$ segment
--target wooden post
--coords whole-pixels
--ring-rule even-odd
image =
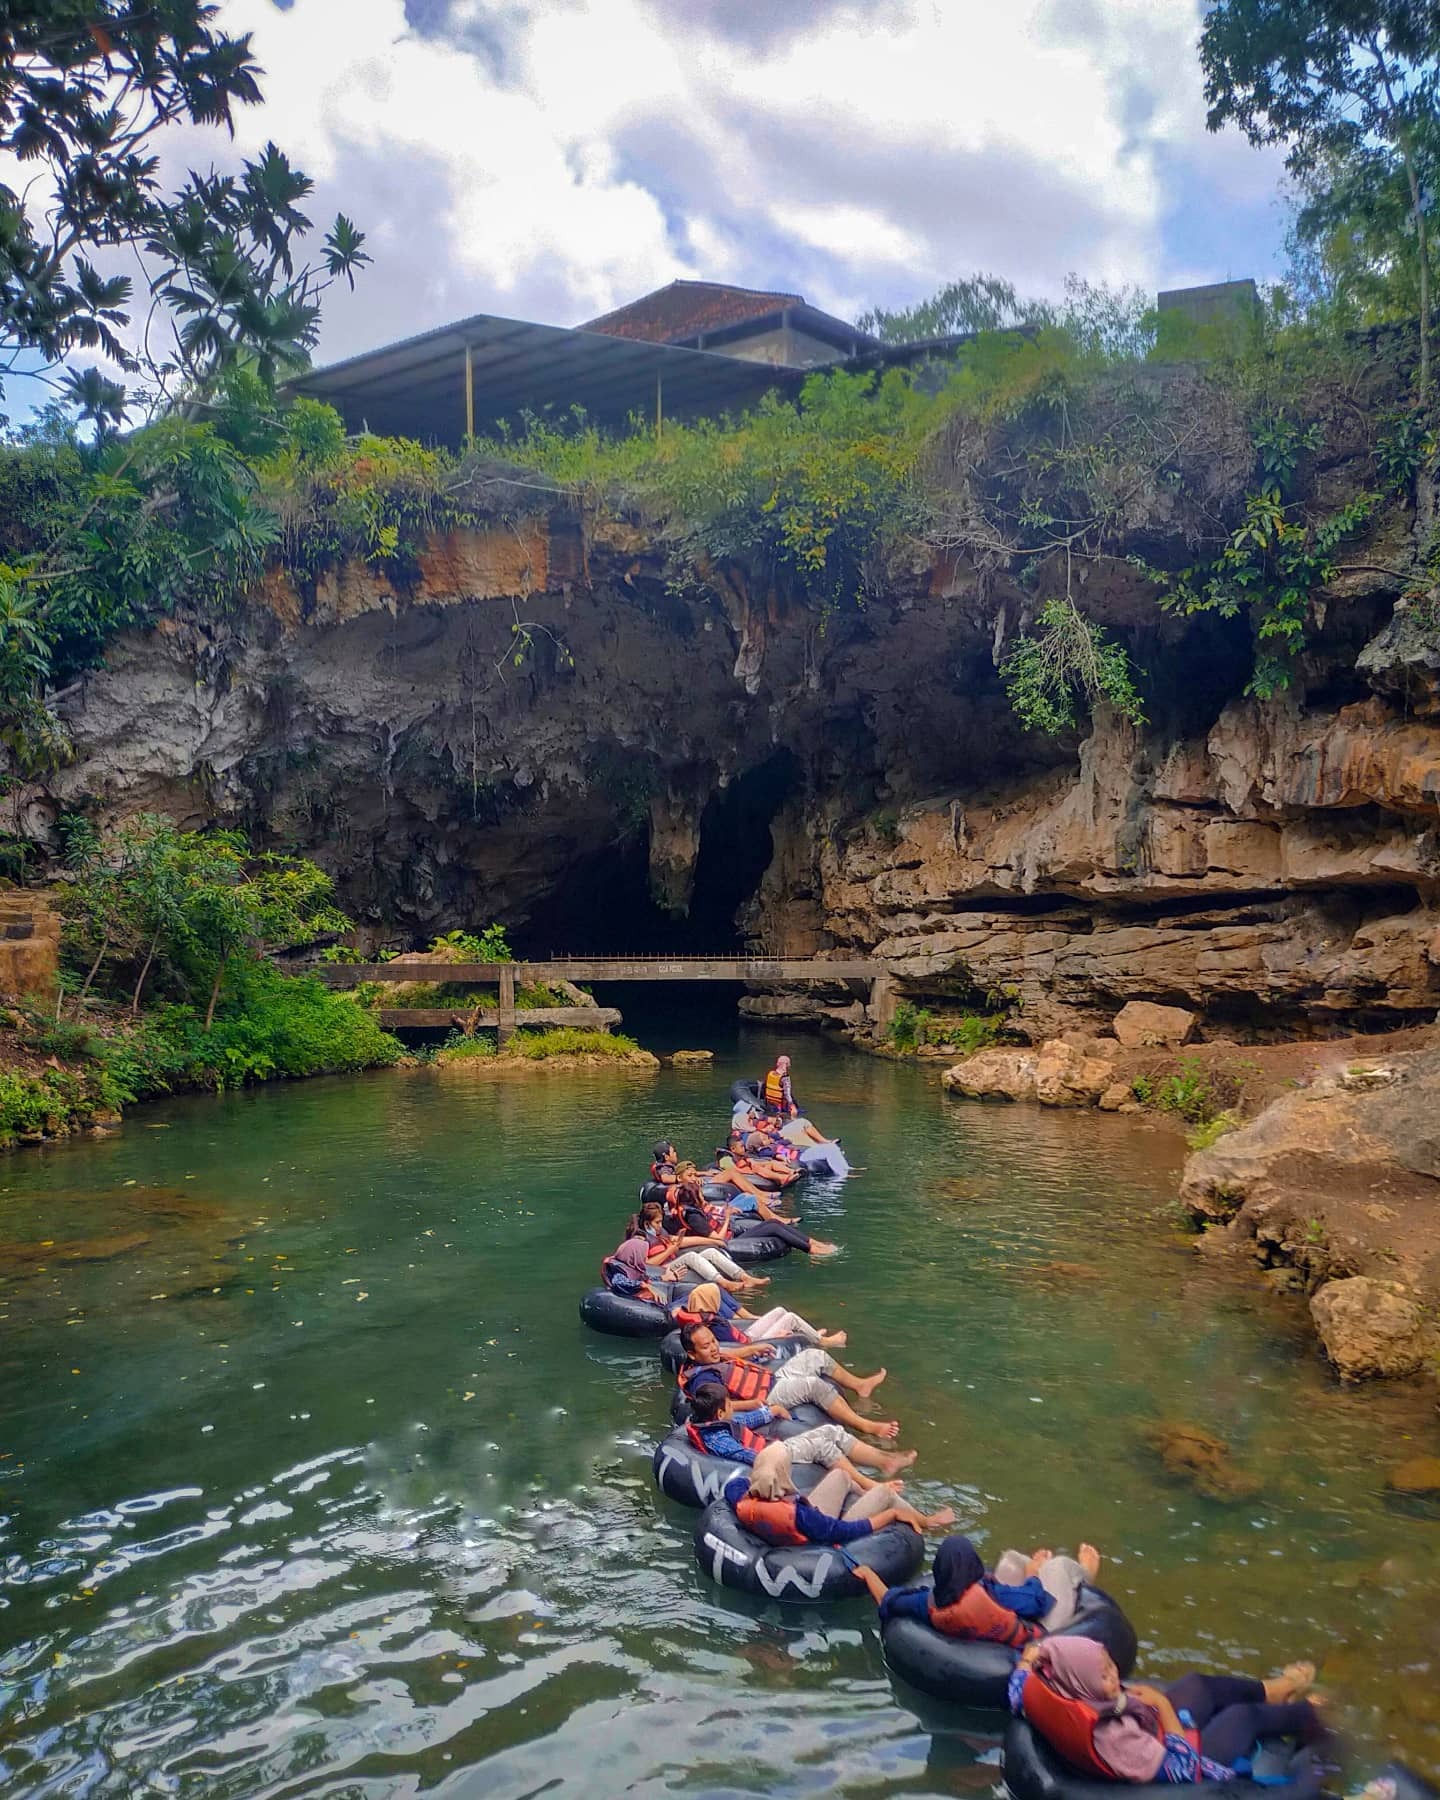
[[[513,1034],[516,1027],[516,1008],[515,1001],[516,979],[514,965],[502,963],[499,969],[499,984],[497,1018],[497,1045],[502,1048]]]
[[[472,346],[467,342],[465,349],[465,394],[467,447],[474,441],[474,399],[473,376],[473,357]]]

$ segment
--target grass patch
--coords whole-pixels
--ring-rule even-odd
[[[585,1055],[622,1059],[639,1051],[640,1047],[634,1038],[622,1034],[568,1027],[540,1031],[519,1029],[506,1046],[504,1055],[534,1060],[558,1056]]]
[[[433,1059],[438,1063],[455,1063],[495,1057],[497,1053],[496,1039],[488,1033],[470,1035],[455,1031],[440,1048]]]

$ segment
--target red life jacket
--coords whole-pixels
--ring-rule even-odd
[[[768,1441],[763,1434],[747,1426],[737,1426],[732,1422],[726,1421],[728,1428],[744,1448],[757,1452],[767,1446]],[[700,1453],[710,1455],[715,1454],[708,1447],[701,1432],[693,1421],[686,1425],[686,1435],[692,1447]]]
[[[1107,1781],[1119,1779],[1095,1747],[1094,1734],[1102,1715],[1091,1703],[1061,1695],[1038,1671],[1032,1670],[1022,1688],[1022,1710],[1026,1718],[1055,1750],[1073,1767]],[[1194,1748],[1199,1749],[1199,1732],[1187,1730],[1184,1735]],[[1156,1734],[1163,1745],[1164,1729],[1157,1726]]]
[[[757,1536],[777,1546],[803,1546],[810,1541],[800,1532],[796,1523],[795,1500],[761,1500],[748,1495],[736,1504],[735,1510],[740,1523]]]
[[[718,1375],[729,1394],[734,1398],[746,1402],[765,1399],[775,1378],[768,1370],[757,1368],[751,1362],[723,1360],[717,1364],[704,1365]],[[688,1391],[689,1381],[702,1365],[687,1362],[679,1371],[678,1382],[682,1389]]]
[[[937,1607],[932,1601],[929,1608],[930,1623],[947,1636],[997,1643],[1016,1649],[1042,1635],[1041,1628],[1021,1620],[1015,1613],[1001,1606],[986,1590],[981,1582],[976,1582],[961,1595],[959,1600],[946,1607]]]

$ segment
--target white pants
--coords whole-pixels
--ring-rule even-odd
[[[1052,1606],[1040,1623],[1047,1632],[1058,1630],[1071,1622],[1078,1608],[1079,1590],[1087,1578],[1079,1562],[1067,1556],[1054,1555],[1041,1565],[1038,1575],[1042,1585],[1052,1597]],[[1024,1582],[1029,1558],[1016,1550],[1007,1550],[1000,1557],[993,1572],[995,1579],[1005,1585],[1020,1585]]]
[[[773,1340],[793,1336],[804,1337],[813,1344],[818,1344],[821,1333],[797,1313],[781,1307],[775,1307],[755,1320],[741,1323],[740,1328],[744,1336],[751,1341]]]
[[[745,1279],[745,1272],[727,1253],[714,1247],[687,1250],[665,1266],[668,1274],[690,1271],[704,1280],[714,1282],[723,1278],[732,1281]]]

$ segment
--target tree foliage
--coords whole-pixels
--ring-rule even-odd
[[[314,184],[272,143],[235,173],[193,172],[173,192],[166,184],[156,143],[169,127],[186,122],[230,129],[235,110],[262,98],[249,39],[218,28],[218,7],[198,0],[18,0],[0,17],[0,149],[17,159],[25,178],[19,189],[0,185],[0,374],[34,362],[53,365],[90,350],[128,376],[140,372],[161,396],[203,400],[226,369],[244,362],[269,382],[305,364],[318,327],[320,294],[337,277],[350,281],[367,258],[361,234],[343,214],[336,217],[313,261],[301,261],[300,246],[312,224],[301,208]],[[119,423],[131,398],[122,382],[93,367],[68,369],[61,386],[80,413],[102,427]],[[129,268],[137,258],[143,273],[138,290]]]
[[[1427,172],[1433,166],[1440,71],[1440,14],[1429,0],[1214,0],[1202,31],[1201,50],[1210,130],[1235,122],[1255,144],[1284,144],[1289,167],[1307,198],[1298,223],[1304,241],[1327,240],[1334,249],[1351,240],[1337,270],[1357,268],[1369,276],[1413,265],[1421,331],[1420,394],[1426,396],[1429,383],[1431,258]],[[1412,236],[1415,254],[1405,255]]]
[[[232,832],[186,832],[160,817],[142,815],[103,838],[83,819],[68,820],[65,847],[71,875],[63,900],[74,948],[88,962],[79,995],[124,980],[132,1014],[138,1011],[148,983],[189,1000],[205,996],[204,1030],[212,1025],[225,979],[241,965],[274,951],[299,947],[347,929],[350,921],[334,905],[331,879],[311,862],[268,854],[252,855],[243,836]]]

